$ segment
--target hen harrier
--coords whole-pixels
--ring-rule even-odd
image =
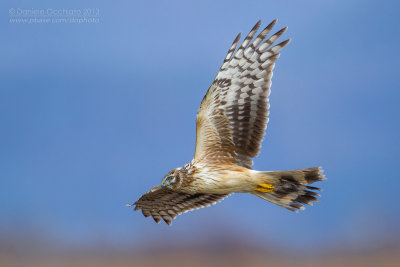
[[[195,209],[208,206],[220,201],[232,193],[250,193],[287,209],[296,212],[307,204],[312,205],[311,201],[318,201],[317,187],[308,185],[325,179],[320,167],[304,169],[283,171],[258,171],[250,169],[253,164],[252,158],[258,155],[268,119],[269,100],[272,72],[280,50],[289,43],[290,39],[273,46],[274,42],[286,31],[287,26],[265,40],[277,20],[273,20],[252,42],[252,40],[262,21],[258,21],[237,50],[240,34],[234,40],[215,79],[204,97],[197,114],[196,137],[196,145],[194,158],[190,163],[170,171],[163,177],[162,184],[152,188],[133,204],[136,210],[141,209],[145,217],[151,216],[158,224],[162,219],[171,226],[171,219],[184,212]]]

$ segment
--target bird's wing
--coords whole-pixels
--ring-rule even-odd
[[[240,38],[240,33],[234,40],[216,77],[203,99],[197,115],[195,160],[205,160],[210,163],[216,160],[220,162],[232,162],[242,166],[250,168],[253,163],[251,158],[258,155],[268,119],[269,99],[272,73],[276,60],[279,56],[278,52],[289,43],[290,39],[273,46],[274,42],[282,35],[287,28],[282,29],[267,39],[265,39],[276,22],[274,19],[252,42],[252,40],[260,25],[260,20],[252,29],[236,52],[235,51]]]
[[[179,193],[159,185],[154,187],[142,196],[132,205],[136,205],[134,209],[137,210],[141,209],[143,214],[145,217],[152,216],[154,220],[158,223],[163,219],[169,226],[173,223],[170,221],[180,214],[188,211],[205,207],[220,201],[230,194],[203,194],[205,193],[189,194],[180,192]]]

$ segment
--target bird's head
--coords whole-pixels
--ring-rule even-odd
[[[181,176],[180,175],[179,168],[177,169],[172,170],[165,175],[162,181],[162,182],[161,186],[164,187],[172,189],[177,189],[180,185]]]

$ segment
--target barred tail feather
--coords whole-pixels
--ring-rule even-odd
[[[286,171],[276,171],[258,172],[258,179],[259,181],[261,176],[264,176],[264,182],[272,185],[274,189],[269,192],[254,191],[252,194],[285,208],[295,212],[299,210],[303,210],[305,204],[312,205],[312,201],[319,201],[318,197],[321,196],[315,191],[320,191],[320,188],[308,185],[315,182],[325,180],[321,166],[312,168]]]

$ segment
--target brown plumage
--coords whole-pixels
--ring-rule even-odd
[[[184,166],[170,171],[164,178],[161,185],[154,187],[133,204],[136,210],[141,210],[145,217],[151,216],[158,223],[163,219],[167,224],[171,225],[171,219],[182,213],[190,210],[208,206],[221,200],[232,193],[250,193],[283,207],[293,211],[304,209],[304,204],[311,204],[311,201],[318,201],[318,188],[307,185],[325,179],[319,167],[298,170],[266,172],[251,170],[253,163],[252,158],[258,155],[268,120],[269,98],[272,73],[280,50],[289,43],[290,39],[273,46],[274,42],[286,31],[286,27],[282,29],[267,39],[265,39],[276,22],[274,19],[255,39],[254,37],[262,21],[258,21],[237,50],[240,34],[236,38],[230,48],[218,73],[203,99],[197,114],[196,133],[196,148],[193,160]]]

